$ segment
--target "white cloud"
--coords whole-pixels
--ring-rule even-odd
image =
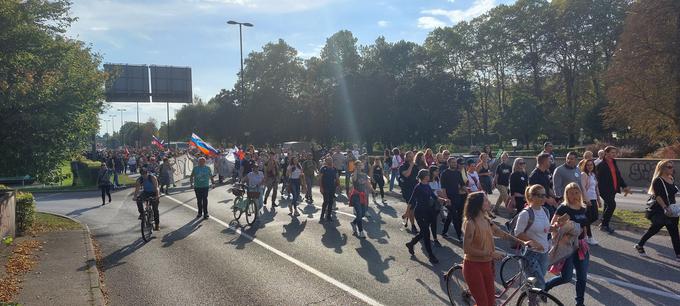
[[[387,27],[390,23],[388,21],[384,20],[381,20],[377,22],[377,25],[380,27]]]
[[[421,14],[435,16],[442,16],[448,18],[451,23],[454,24],[465,20],[469,20],[482,14],[488,11],[497,5],[495,0],[475,0],[469,8],[463,10],[455,9],[457,10],[435,9],[425,10],[421,11]],[[420,19],[425,18],[424,16],[419,19],[419,26],[420,24]]]
[[[423,16],[425,17],[420,17],[418,20],[418,27],[424,29],[433,29],[446,26],[445,22],[434,17],[428,16]]]
[[[324,44],[308,44],[308,46],[312,49],[309,51],[298,50],[298,56],[304,59],[308,59],[315,56],[319,56],[323,47],[324,47]]]

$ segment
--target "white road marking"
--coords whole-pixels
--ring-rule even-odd
[[[670,292],[646,287],[627,282],[609,278],[607,277],[601,276],[594,274],[588,273],[588,279],[596,280],[598,281],[607,282],[618,286],[641,291],[673,299],[680,301],[680,295]],[[574,269],[574,275],[576,272]]]
[[[288,261],[309,272],[331,284],[365,302],[371,305],[378,305],[382,306],[382,304],[368,296],[357,290],[308,265],[267,244],[266,243],[243,232],[240,229],[230,225],[225,222],[210,215],[210,219],[224,226],[233,230],[240,235]],[[171,196],[166,195],[165,198],[169,199],[190,209],[197,212],[197,209],[178,200]]]

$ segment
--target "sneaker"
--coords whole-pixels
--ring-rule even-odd
[[[589,245],[598,245],[599,243],[596,239],[592,237],[588,237],[586,240]]]
[[[280,205],[278,205],[274,202],[272,202],[272,208],[278,207]]]
[[[644,247],[637,244],[633,246],[637,251],[639,255],[643,257],[647,257],[647,255],[644,249]]]
[[[413,234],[417,234],[418,232],[418,231],[415,225],[412,225],[411,227],[411,231]]]
[[[450,238],[449,237],[447,233],[442,233],[441,236],[446,239]]]
[[[600,230],[603,231],[608,232],[606,233],[613,234],[615,231],[613,229],[608,226],[600,226]]]
[[[202,216],[202,214],[200,213],[198,214],[197,214],[196,218],[201,218]]]
[[[402,223],[405,228],[407,228],[408,224],[407,218],[402,218]]]
[[[358,235],[356,235],[360,238],[364,238],[366,237],[363,231],[359,231]]]
[[[458,242],[462,242],[463,241],[463,237],[462,239],[461,235],[458,234],[456,237],[456,239]]]
[[[441,243],[437,240],[433,240],[435,241],[433,243],[435,247],[442,247]]]
[[[350,222],[350,225],[351,223],[353,233],[355,233],[356,235],[357,231],[357,227],[354,222]]]
[[[207,214],[206,213],[203,217],[204,220],[209,218],[209,215]]]
[[[409,254],[413,256],[415,254],[414,250],[414,246],[409,242],[410,243],[406,243],[405,246],[407,247]]]
[[[105,204],[106,203],[102,203],[101,206],[104,206]]]

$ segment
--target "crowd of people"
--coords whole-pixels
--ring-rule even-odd
[[[569,282],[576,271],[575,304],[583,306],[591,246],[599,245],[592,227],[599,222],[600,233],[611,234],[616,231],[610,222],[616,207],[616,194],[631,192],[618,168],[616,160],[617,148],[609,146],[598,152],[595,160],[593,152],[585,152],[581,157],[575,152],[567,152],[564,164],[556,165],[552,143],[545,143],[543,152],[536,156],[536,167],[529,171],[523,158],[511,159],[506,151],[494,156],[488,147],[477,155],[455,157],[442,147],[435,154],[431,149],[402,151],[398,148],[384,151],[381,157],[364,155],[356,146],[347,150],[338,147],[301,152],[287,152],[265,148],[258,151],[252,146],[245,149],[232,151],[234,163],[232,171],[222,171],[226,162],[224,155],[211,158],[215,171],[206,166],[207,159],[191,152],[197,164],[191,172],[190,181],[195,191],[198,204],[198,217],[208,218],[208,194],[210,187],[230,176],[260,194],[259,209],[269,202],[272,210],[277,207],[278,191],[288,202],[289,215],[294,219],[300,214],[298,205],[303,202],[314,203],[313,189],[318,187],[323,199],[319,222],[331,221],[336,208],[336,198],[344,193],[355,215],[351,223],[353,233],[359,238],[365,238],[363,219],[371,199],[386,205],[385,194],[394,193],[398,185],[402,200],[407,204],[402,215],[403,225],[415,236],[406,245],[407,251],[414,256],[416,243],[421,242],[431,263],[439,263],[431,247],[441,247],[438,236],[452,239],[462,244],[464,254],[464,276],[478,305],[495,305],[492,262],[503,257],[495,249],[493,236],[512,239],[528,263],[524,267],[526,274],[537,278],[537,287],[547,290]],[[664,226],[668,229],[676,257],[680,262],[680,240],[677,211],[673,209],[678,188],[674,181],[673,161],[663,160],[658,163],[649,191],[650,197],[648,217],[653,224],[634,247],[640,255],[645,255],[644,244]],[[168,157],[185,152],[136,152],[125,157],[119,154],[107,155],[103,158],[102,169],[115,169],[114,173],[129,170],[143,169],[135,191],[141,190],[145,193],[158,195],[175,182],[173,178],[166,179],[163,175],[174,168]],[[509,233],[502,230],[493,220],[502,212],[511,220],[506,225]],[[490,203],[488,195],[495,192],[499,194],[495,205]],[[564,247],[556,252],[560,245],[572,245],[565,254]],[[557,276],[545,280],[548,270]],[[103,203],[108,192],[104,187],[102,194]],[[441,221],[443,229],[437,229]]]

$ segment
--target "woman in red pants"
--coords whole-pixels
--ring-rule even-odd
[[[464,215],[465,219],[463,224],[464,234],[463,245],[464,255],[463,272],[464,278],[475,301],[478,306],[495,306],[494,267],[494,260],[500,260],[504,258],[504,254],[495,250],[494,240],[493,236],[510,239],[529,246],[529,241],[522,241],[505,232],[492,223],[488,216],[492,206],[484,192],[473,192],[468,197],[464,209]]]

